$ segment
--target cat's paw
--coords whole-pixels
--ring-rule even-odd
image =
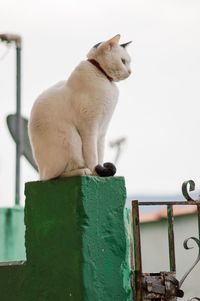
[[[92,175],[92,173],[90,169],[88,168],[83,168],[82,170],[83,174],[81,175]]]
[[[68,177],[77,176],[92,175],[92,173],[90,169],[88,168],[80,168],[82,169],[77,169],[69,171],[64,171],[66,172],[62,173],[61,177]]]
[[[100,165],[100,164],[95,167],[95,171],[97,174],[97,175],[101,177],[105,177],[114,176],[116,172],[116,168],[114,164],[109,162],[105,163],[102,165],[104,166]]]

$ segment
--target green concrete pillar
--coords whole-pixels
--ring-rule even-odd
[[[26,201],[25,212],[27,268],[28,266],[27,283],[31,281],[32,285],[26,290],[26,300],[45,301],[131,301],[129,258],[129,247],[124,219],[124,208],[126,197],[124,178],[120,177],[105,178],[84,176],[41,182],[33,182],[27,183],[25,189]]]

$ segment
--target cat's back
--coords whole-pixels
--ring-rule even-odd
[[[32,108],[29,121],[28,128],[30,136],[33,138],[34,133],[39,133],[44,132],[47,127],[53,127],[60,122],[65,118],[67,112],[69,111],[68,106],[68,102],[66,101],[67,89],[66,81],[61,81],[47,89],[42,92],[35,101]]]
[[[63,96],[62,95],[66,93],[67,85],[65,80],[61,80],[63,81],[60,81],[43,91],[37,98],[34,104],[34,105],[38,105],[36,104],[44,102],[46,101],[50,101],[54,99],[56,96],[56,99],[58,99]]]
[[[60,81],[54,85],[45,90],[38,96],[33,105],[31,112],[31,120],[36,114],[38,115],[43,114],[49,112],[55,112],[64,101],[64,98],[67,93],[67,88],[66,81],[62,80],[64,81]]]

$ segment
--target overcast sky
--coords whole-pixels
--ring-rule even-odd
[[[23,116],[28,117],[33,103],[40,92],[58,81],[67,78],[76,65],[83,60],[92,45],[120,33],[122,42],[134,41],[129,48],[129,52],[132,58],[132,76],[119,84],[120,92],[119,102],[108,131],[107,141],[123,136],[127,136],[127,143],[118,166],[118,175],[123,175],[126,179],[128,194],[135,196],[139,194],[174,194],[179,193],[183,181],[192,178],[200,188],[200,174],[199,170],[200,154],[199,124],[200,98],[200,0],[112,0],[108,1],[76,0],[36,1],[28,0],[1,0],[0,7],[0,31],[20,34],[23,38],[23,47],[22,108]],[[15,53],[12,47],[6,56],[0,62],[0,100],[1,104],[0,117],[0,206],[13,204],[14,199],[14,144],[8,133],[5,123],[5,116],[15,111]],[[22,196],[24,182],[38,179],[37,175],[23,158],[22,163]],[[105,161],[112,161],[115,155],[113,150],[107,144]],[[0,43],[0,58],[4,55],[6,48],[4,44]]]

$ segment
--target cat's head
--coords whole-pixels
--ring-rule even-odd
[[[131,42],[119,45],[120,36],[119,34],[104,42],[99,43],[94,46],[93,47],[89,52],[87,56],[88,58],[89,59],[93,59],[97,61],[108,76],[112,78],[116,82],[124,79],[128,77],[131,73],[130,65],[131,59],[126,49],[126,48]]]

